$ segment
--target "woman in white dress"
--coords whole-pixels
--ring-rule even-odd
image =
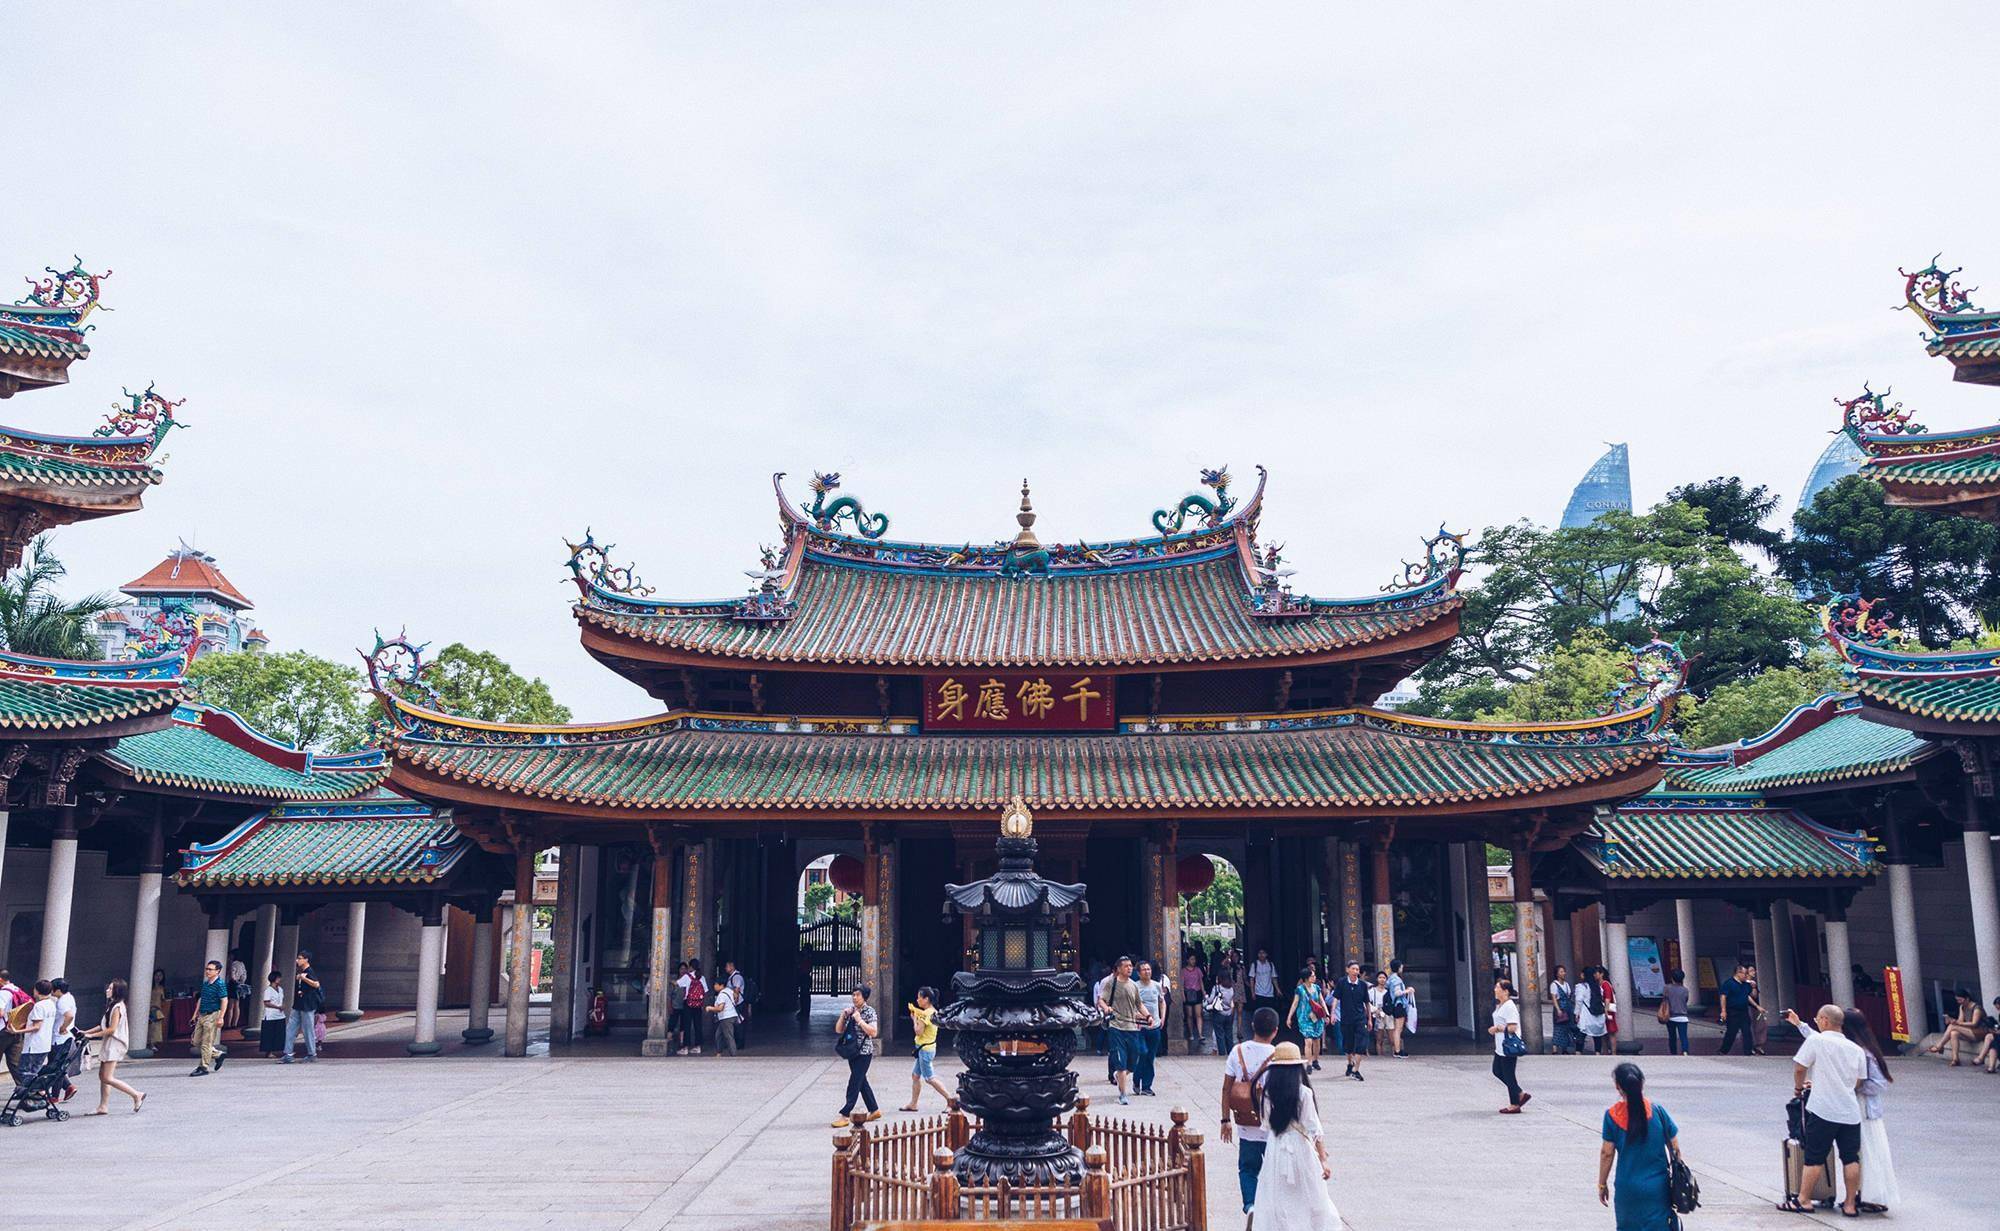
[[[1596,1054],[1604,1053],[1608,1027],[1606,1009],[1600,985],[1596,979],[1594,967],[1584,967],[1573,987],[1573,1004],[1577,1031]]]
[[[1322,1128],[1302,1051],[1290,1042],[1279,1044],[1262,1067],[1263,1120],[1269,1136],[1252,1213],[1256,1231],[1341,1231],[1341,1220],[1328,1188],[1330,1170]]]

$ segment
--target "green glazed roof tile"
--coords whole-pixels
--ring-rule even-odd
[[[559,744],[484,744],[399,740],[393,755],[418,773],[398,785],[421,794],[421,780],[443,778],[511,795],[630,810],[874,808],[889,811],[998,806],[1018,795],[1032,806],[1062,809],[1206,809],[1271,806],[1374,810],[1527,799],[1541,793],[1643,769],[1656,759],[1660,745],[1648,742],[1547,746],[1491,739],[1435,738],[1360,722],[1316,729],[1082,736],[1078,737],[802,734],[678,729],[631,739]]]
[[[79,730],[141,716],[171,711],[183,700],[187,692],[176,680],[169,687],[137,687],[96,684],[65,679],[41,679],[0,676],[0,729]]]
[[[1656,792],[1617,809],[1573,845],[1611,879],[1717,879],[1804,878],[1859,879],[1872,875],[1877,867],[1866,835],[1849,835],[1821,827],[1793,809],[1765,806],[1753,796],[1703,805]]]
[[[1935,752],[1937,747],[1914,733],[1868,720],[1856,713],[1843,713],[1739,766],[1705,766],[1688,769],[1669,767],[1666,775],[1676,788],[1705,791],[1748,791],[1843,780],[1900,772]]]
[[[409,800],[370,801],[353,806],[279,807],[251,819],[217,843],[189,848],[174,880],[184,890],[272,887],[347,887],[432,884],[443,879],[471,847],[449,819]]]
[[[375,787],[386,777],[386,768],[295,770],[258,756],[194,725],[179,722],[161,730],[124,738],[104,758],[142,783],[270,800],[324,800],[349,798]]]
[[[1947,721],[1986,722],[2000,720],[2000,675],[1947,674],[1920,676],[1899,676],[1862,673],[1857,679],[1856,690],[1870,702],[1923,717]]]
[[[1254,616],[1242,566],[1233,555],[1151,568],[1112,570],[1023,580],[992,575],[864,567],[807,559],[792,595],[796,614],[781,623],[755,623],[732,618],[727,608],[650,612],[578,603],[579,621],[657,646],[722,656],[784,662],[968,667],[1137,665],[1284,657],[1372,643],[1413,631],[1460,610],[1456,594],[1400,606],[1386,603],[1277,619]]]

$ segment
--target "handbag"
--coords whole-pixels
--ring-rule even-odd
[[[1669,1177],[1669,1198],[1672,1209],[1678,1214],[1691,1213],[1700,1206],[1700,1192],[1698,1182],[1691,1169],[1677,1153],[1671,1159]]]
[[[853,1059],[863,1055],[858,1026],[850,1016],[848,1022],[837,1036],[835,1050],[838,1057],[845,1059]]]
[[[1658,1005],[1656,1015],[1659,1022],[1664,1023],[1668,1022],[1670,1017],[1667,1003],[1663,998]]]
[[[1527,1045],[1524,1037],[1516,1033],[1509,1032],[1502,1036],[1502,1054],[1509,1057],[1517,1057],[1527,1054]]]

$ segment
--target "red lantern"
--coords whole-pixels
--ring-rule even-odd
[[[846,854],[835,855],[828,868],[828,881],[839,892],[849,895],[858,895],[862,893],[864,881],[864,867],[860,859]]]
[[[1176,871],[1178,892],[1183,895],[1199,894],[1213,883],[1215,876],[1214,864],[1206,855],[1195,854],[1181,857],[1177,862]]]

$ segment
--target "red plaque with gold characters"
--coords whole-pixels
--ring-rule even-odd
[[[933,732],[996,732],[1113,730],[1116,726],[1114,678],[1107,675],[1045,672],[1017,673],[971,671],[924,677],[924,729]]]
[[[1886,966],[1884,970],[1884,989],[1889,1011],[1891,1037],[1895,1042],[1911,1042],[1909,1014],[1900,969],[1895,966]]]

